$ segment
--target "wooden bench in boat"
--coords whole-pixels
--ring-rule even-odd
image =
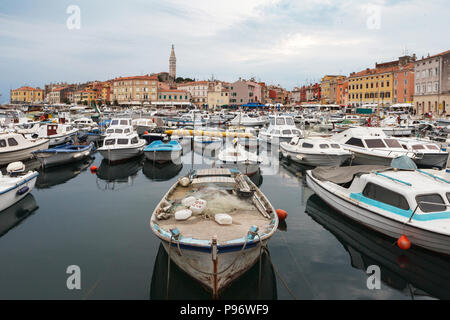
[[[193,187],[197,187],[206,186],[212,184],[219,187],[226,188],[234,188],[236,182],[234,178],[222,176],[207,176],[205,177],[201,177],[193,179],[192,184]]]
[[[209,169],[202,169],[198,170],[195,174],[195,176],[199,177],[212,176],[231,176],[231,172],[229,169],[225,168],[211,168]]]

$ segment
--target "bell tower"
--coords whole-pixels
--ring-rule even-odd
[[[174,45],[172,45],[171,56],[170,54],[169,65],[169,75],[174,81],[176,78],[176,58],[174,49]]]

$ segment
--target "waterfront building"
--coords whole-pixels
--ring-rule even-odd
[[[260,103],[262,94],[261,85],[251,80],[246,80],[239,78],[240,79],[230,84],[230,104],[235,105],[240,105],[250,103]]]
[[[158,101],[158,78],[159,77],[155,76],[146,75],[144,76],[121,77],[112,80],[112,98],[113,102],[116,102],[121,105],[143,104],[147,102],[149,104],[154,101]]]
[[[340,79],[337,83],[336,98],[336,104],[343,105],[345,106],[348,105],[348,79],[346,78],[342,78],[344,79]]]
[[[158,90],[158,101],[156,102],[152,102],[152,104],[160,105],[164,105],[185,106],[190,105],[191,100],[191,96],[189,92],[182,90],[172,89],[168,89],[164,87],[163,87]]]
[[[426,113],[431,113],[435,115],[447,116],[450,111],[449,105],[450,101],[450,50],[431,56],[423,57],[414,64],[415,85],[414,102],[414,109],[417,114],[422,115]]]
[[[393,76],[394,81],[393,94],[393,104],[400,103],[413,103],[414,95],[414,62],[404,64],[400,64],[398,70],[395,70]]]
[[[336,104],[337,92],[337,86],[338,82],[346,78],[342,75],[325,75],[322,79],[320,84],[321,88],[321,103],[326,104]]]
[[[89,105],[93,102],[91,101],[96,101],[97,97],[97,92],[92,90],[78,90],[73,93],[73,99],[75,103],[84,103]]]
[[[211,82],[208,91],[208,97],[207,102],[209,111],[210,110],[215,110],[220,109],[221,106],[228,105],[230,102],[230,87],[228,83],[220,82]]]
[[[400,68],[416,60],[415,54],[411,56],[405,56],[401,57],[397,60],[383,63],[376,63],[374,68],[351,73],[348,82],[348,97],[349,103],[353,106],[360,106],[364,104],[377,104],[381,106],[391,105],[393,103],[394,85],[394,73],[399,72]]]
[[[10,99],[11,103],[40,103],[44,102],[44,90],[27,86],[24,86],[17,89],[11,90],[10,93]]]
[[[192,103],[193,103],[198,107],[205,107],[208,102],[208,96],[209,82],[207,81],[193,81],[195,82],[181,83],[177,85],[177,89],[180,90],[189,92],[192,98]]]

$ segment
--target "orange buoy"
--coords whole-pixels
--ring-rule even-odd
[[[90,169],[91,173],[95,173],[96,172],[98,168],[95,166],[91,166]]]
[[[286,219],[288,214],[287,213],[285,210],[281,209],[276,209],[276,212],[279,219],[280,220],[282,221]]]
[[[144,134],[146,135],[150,132],[147,131],[145,131]]]
[[[397,241],[398,246],[403,250],[406,250],[410,248],[411,244],[411,243],[404,233]]]

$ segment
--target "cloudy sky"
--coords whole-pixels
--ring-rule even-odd
[[[373,66],[375,62],[389,61],[406,53],[416,53],[418,57],[450,49],[448,33],[450,26],[448,15],[450,8],[449,0],[371,0],[229,0],[136,0],[118,1],[96,0],[1,0],[0,6],[0,103],[9,101],[9,90],[23,85],[40,86],[50,82],[83,82],[91,80],[105,80],[120,76],[140,75],[154,72],[167,71],[171,44],[175,45],[177,60],[177,75],[199,79],[214,78],[227,81],[251,77],[272,84],[280,84],[288,89],[315,80],[326,74],[347,74]],[[80,8],[80,29],[69,29],[67,24],[74,26],[73,11],[67,13],[69,7],[74,5]]]

